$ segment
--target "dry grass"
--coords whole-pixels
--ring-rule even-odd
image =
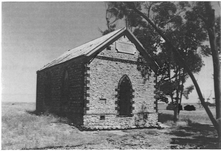
[[[33,108],[34,104],[25,103],[19,104],[21,103],[14,103],[14,105],[8,103],[2,105],[3,110],[2,123],[2,149],[16,149],[35,148],[54,147],[58,146],[77,145],[94,141],[93,136],[89,136],[85,137],[85,135],[80,132],[76,127],[72,127],[65,123],[65,119],[60,118],[52,115],[45,115],[37,116],[33,114],[30,114],[26,111],[28,107]]]
[[[197,122],[203,124],[211,124],[211,122],[207,114],[203,108],[199,108],[195,111],[180,111],[180,119],[183,120],[188,120],[188,119],[194,122]],[[169,110],[161,110],[158,112],[165,114],[171,115],[171,116],[173,115],[173,111]],[[215,108],[211,108],[212,113],[215,114]]]
[[[2,103],[2,149],[156,149],[187,148],[185,149],[194,148],[214,148],[216,141],[216,133],[209,120],[203,110],[193,112],[181,111],[181,120],[175,124],[172,121],[172,111],[161,110],[160,118],[159,120],[163,123],[170,126],[169,128],[161,129],[141,129],[104,131],[80,131],[76,128],[67,124],[66,123],[66,119],[61,118],[51,115],[44,115],[38,116],[26,111],[32,111],[36,108],[34,103]]]

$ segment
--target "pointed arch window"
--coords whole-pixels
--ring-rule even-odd
[[[133,91],[131,82],[128,76],[127,75],[123,75],[120,80],[118,84],[118,102],[117,100],[118,104],[118,112],[120,116],[131,116],[132,114],[132,109],[133,109],[132,105],[133,101],[132,102],[133,96]]]

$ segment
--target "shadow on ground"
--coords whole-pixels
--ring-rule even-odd
[[[41,115],[43,113],[40,113],[35,110],[26,110],[26,113],[33,115]]]
[[[66,118],[68,117],[64,115],[60,115],[55,113],[43,112],[39,112],[35,110],[26,110],[26,114],[27,113],[31,115],[38,116],[52,116],[56,118],[58,120],[56,120],[52,123],[58,123],[67,124],[73,126],[73,125],[70,119]]]
[[[158,117],[158,121],[162,123],[165,123],[169,121],[173,120],[173,115],[171,114],[159,113]]]
[[[171,145],[171,149],[178,149],[182,148],[195,149],[216,149],[217,147],[217,134],[213,126],[206,124],[193,123],[189,123],[189,125],[185,127],[178,127],[175,129],[171,130],[171,132],[169,134],[174,136],[176,136],[172,138]]]

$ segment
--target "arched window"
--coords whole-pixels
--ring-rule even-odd
[[[68,92],[70,92],[69,87],[69,77],[68,70],[65,70],[63,76],[62,82],[61,97],[61,111],[65,111],[68,106],[66,105],[68,105],[70,93]]]
[[[50,106],[51,104],[51,100],[52,96],[50,95],[52,95],[51,90],[52,90],[51,81],[51,77],[50,73],[48,73],[46,74],[45,85],[45,104],[46,106]]]
[[[133,91],[131,82],[128,76],[127,75],[123,75],[119,82],[118,87],[118,109],[119,115],[126,116],[131,116],[132,114],[132,105]]]

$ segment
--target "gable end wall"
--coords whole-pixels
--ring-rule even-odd
[[[158,116],[155,109],[154,88],[155,83],[154,80],[155,80],[154,76],[150,76],[148,80],[144,84],[144,80],[141,75],[141,74],[137,69],[137,64],[138,52],[134,55],[122,53],[117,53],[115,49],[114,45],[112,45],[111,50],[105,49],[95,58],[92,61],[88,66],[89,70],[87,70],[87,82],[88,80],[87,87],[89,88],[87,91],[87,100],[86,109],[84,117],[84,127],[88,128],[97,129],[108,129],[117,128],[122,129],[126,128],[145,127],[156,126],[158,120]],[[134,96],[132,104],[132,108],[133,108],[131,117],[123,117],[119,116],[117,102],[117,93],[118,84],[120,79],[124,74],[128,75],[131,81],[134,90],[133,94]]]

